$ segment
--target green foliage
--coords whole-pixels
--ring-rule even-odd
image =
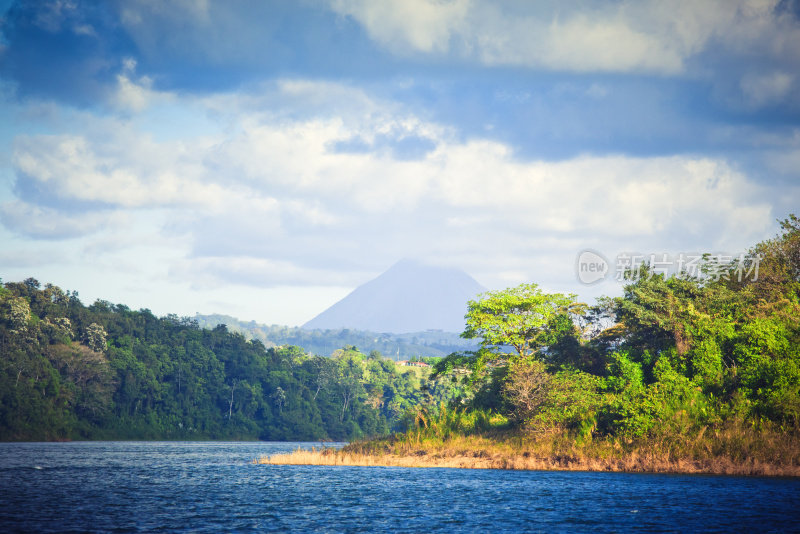
[[[404,433],[397,438],[399,442],[408,441],[415,441],[419,443],[423,440],[435,440],[441,442],[445,441],[454,436],[478,434],[502,430],[508,427],[509,420],[502,415],[490,410],[474,409],[469,410],[458,407],[452,407],[440,402],[439,406],[419,407],[413,410],[409,410],[404,416]]]
[[[611,391],[615,393],[624,393],[622,392],[635,393],[640,392],[644,387],[644,375],[641,363],[636,362],[631,359],[627,351],[616,351],[608,355],[608,375],[606,379],[606,387]]]
[[[734,354],[739,365],[738,376],[743,394],[753,402],[753,409],[758,415],[777,421],[788,422],[795,426],[800,426],[800,348],[796,342],[796,329],[793,333],[790,325],[773,317],[755,317],[741,328],[741,342],[736,345]]]
[[[266,348],[260,340],[248,340],[223,326],[208,330],[200,329],[194,320],[172,316],[157,318],[147,310],[136,311],[101,300],[85,308],[73,293],[29,279],[21,283],[7,283],[0,292],[0,440],[62,439],[194,439],[343,440],[385,433],[401,425],[402,414],[410,408],[448,399],[448,391],[423,369],[404,370],[375,352],[367,357],[352,346],[336,351],[332,359],[312,356],[296,346]]]
[[[632,440],[703,433],[708,426],[723,428],[730,420],[751,422],[755,426],[800,431],[800,220],[793,215],[781,222],[782,234],[753,248],[748,256],[726,263],[706,255],[696,276],[665,276],[644,265],[632,267],[623,297],[601,300],[593,309],[574,304],[571,296],[542,294],[534,284],[486,294],[470,304],[464,336],[481,338],[481,351],[452,354],[436,364],[435,373],[461,386],[460,402],[476,410],[491,408],[507,416],[516,424],[532,432],[569,432],[579,440],[600,434]],[[514,354],[503,354],[510,347]]]
[[[709,404],[699,388],[691,380],[675,371],[670,365],[667,358],[661,358],[654,365],[655,381],[645,387],[639,382],[632,382],[630,388],[620,389],[618,383],[611,386],[612,393],[607,397],[599,418],[604,431],[630,438],[639,437],[654,433],[678,435],[686,432],[689,426],[706,425],[711,414]],[[630,377],[636,376],[637,371],[629,365]]]
[[[480,347],[477,351],[453,353],[436,363],[434,367],[434,377],[449,377],[454,396],[460,404],[486,410],[508,411],[509,407],[502,390],[510,365],[517,361],[535,358],[545,359],[553,357],[541,351],[548,345],[560,347],[562,354],[568,351],[575,338],[575,328],[569,316],[570,309],[574,304],[574,295],[544,294],[536,284],[524,284],[507,290],[489,292],[479,295],[478,299],[469,302],[466,317],[466,328],[462,336],[469,339],[480,338]]]
[[[550,294],[543,293],[536,284],[524,284],[502,291],[492,291],[481,294],[476,301],[468,301],[468,310],[465,316],[466,328],[462,336],[469,339],[480,338],[481,347],[495,353],[501,353],[505,347],[512,347],[520,358],[531,356],[547,344],[547,340],[553,336],[550,327],[554,318],[565,312],[574,301],[574,295]]]
[[[535,432],[544,432],[552,430],[580,429],[580,434],[583,438],[595,428],[597,412],[602,403],[602,397],[599,392],[601,378],[569,368],[563,368],[555,372],[550,372],[544,363],[531,359],[515,361],[510,366],[509,373],[504,385],[504,392],[512,409],[511,415],[528,429]]]

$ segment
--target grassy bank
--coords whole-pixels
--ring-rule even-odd
[[[609,437],[580,437],[568,431],[534,435],[491,421],[485,428],[456,432],[451,428],[432,425],[418,427],[405,433],[379,439],[352,443],[340,450],[328,449],[295,452],[259,458],[256,462],[262,464],[366,466],[433,467],[484,469],[603,471],[624,472],[722,474],[737,475],[800,476],[800,436],[789,434],[775,428],[757,428],[736,422],[717,428],[705,428],[690,435],[654,436],[638,440],[625,440]]]

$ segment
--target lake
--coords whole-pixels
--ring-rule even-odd
[[[389,531],[404,532],[710,531],[800,532],[800,479],[603,473],[253,465],[254,457],[320,444],[302,443],[137,442],[74,442],[70,443],[0,443],[0,531],[177,531],[210,532],[230,531],[361,532]]]

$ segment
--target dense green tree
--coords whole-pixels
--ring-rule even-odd
[[[517,287],[499,291],[492,291],[481,294],[477,299],[467,302],[468,311],[465,316],[466,326],[462,336],[470,339],[479,337],[481,348],[499,355],[504,353],[506,347],[511,347],[516,353],[515,357],[522,359],[533,356],[546,345],[553,320],[560,315],[565,313],[575,301],[575,295],[551,294],[543,293],[536,284],[523,284]]]

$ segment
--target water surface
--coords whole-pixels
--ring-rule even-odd
[[[108,531],[121,532],[158,530],[204,532],[235,531],[358,532],[390,531],[407,532],[531,532],[618,531],[800,532],[800,479],[778,478],[562,472],[253,465],[254,457],[320,444],[274,443],[140,442],[0,443],[0,531]]]

